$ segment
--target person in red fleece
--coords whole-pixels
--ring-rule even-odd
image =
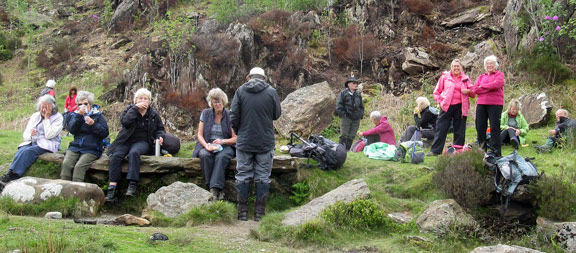
[[[369,145],[375,142],[382,142],[387,143],[392,145],[396,145],[395,137],[393,129],[389,123],[386,117],[381,115],[379,111],[373,111],[370,115],[370,119],[374,122],[375,127],[369,130],[363,132],[359,132],[358,135],[361,137],[366,137],[367,141],[366,145]]]
[[[64,128],[67,129],[68,123],[73,112],[75,112],[78,108],[76,102],[77,92],[77,88],[75,85],[71,85],[71,87],[69,90],[69,95],[66,97],[65,102],[65,110],[63,114],[64,120]]]
[[[504,103],[504,95],[503,88],[505,84],[504,75],[503,73],[497,70],[498,64],[496,56],[492,55],[484,58],[484,65],[486,72],[480,75],[473,86],[473,93],[478,95],[476,113],[476,127],[478,139],[478,143],[486,150],[490,147],[491,151],[495,153],[496,156],[501,156],[501,142],[500,138],[490,138],[490,145],[487,145],[486,140],[486,132],[488,124],[488,119],[490,122],[491,136],[500,136],[500,119]]]

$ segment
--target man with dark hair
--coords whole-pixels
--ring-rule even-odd
[[[546,140],[544,145],[534,145],[535,150],[540,153],[545,152],[551,152],[552,148],[557,146],[562,140],[563,136],[569,136],[565,139],[573,138],[569,141],[573,141],[576,133],[576,120],[568,118],[569,112],[565,109],[558,109],[555,114],[556,116],[556,122],[555,129],[549,130],[549,136]]]
[[[250,191],[250,182],[254,181],[256,188],[256,196],[254,220],[259,221],[265,214],[265,205],[269,193],[271,172],[275,145],[273,121],[278,119],[281,115],[280,100],[276,90],[266,82],[267,76],[262,68],[254,67],[247,76],[248,81],[236,90],[231,106],[230,114],[232,127],[237,135],[237,172],[236,176],[238,207],[238,220],[247,221],[248,199]]]

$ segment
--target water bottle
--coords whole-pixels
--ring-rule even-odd
[[[159,156],[161,155],[160,148],[161,145],[160,144],[159,139],[156,139],[155,142],[155,156]]]

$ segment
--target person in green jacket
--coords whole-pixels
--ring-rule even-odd
[[[500,135],[502,144],[510,143],[516,150],[521,145],[525,144],[525,137],[529,129],[529,125],[521,113],[521,105],[520,100],[514,99],[509,103],[507,111],[504,111],[501,116],[501,125],[500,127],[502,130]]]

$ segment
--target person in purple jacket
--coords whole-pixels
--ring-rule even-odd
[[[477,101],[476,116],[476,127],[478,139],[478,142],[485,151],[489,146],[491,150],[496,156],[501,156],[501,142],[500,138],[490,138],[490,144],[486,144],[486,132],[488,124],[488,121],[490,121],[491,136],[500,136],[500,119],[504,103],[504,95],[503,88],[505,84],[504,75],[503,73],[497,70],[498,66],[497,56],[492,55],[484,58],[484,65],[486,72],[480,75],[474,84],[473,91],[478,97]]]
[[[367,142],[366,145],[369,145],[375,142],[382,142],[387,143],[392,145],[396,145],[395,137],[393,129],[389,123],[386,117],[381,115],[380,111],[373,111],[370,115],[370,119],[374,122],[375,127],[366,131],[357,133],[359,136],[367,138]]]

